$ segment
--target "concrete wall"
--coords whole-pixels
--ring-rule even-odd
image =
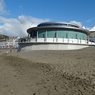
[[[19,43],[19,47],[18,51],[26,51],[39,50],[72,50],[85,48],[90,46],[89,45],[81,44],[75,44],[61,43],[45,43],[41,42],[43,43],[39,42],[41,43],[38,42],[34,43],[36,42],[32,43],[34,42],[31,42],[27,43]]]

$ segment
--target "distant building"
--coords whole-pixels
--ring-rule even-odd
[[[0,40],[0,48],[6,48],[6,40]]]
[[[18,48],[18,42],[20,38],[21,37],[9,37],[9,39],[5,40],[1,40],[0,43],[0,48]]]
[[[90,32],[89,37],[90,35],[90,41],[95,42],[95,26],[89,30]]]

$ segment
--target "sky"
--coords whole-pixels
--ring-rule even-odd
[[[48,22],[71,22],[77,24],[81,26],[85,26],[87,30],[88,29],[91,29],[95,24],[95,0],[0,0],[0,34],[4,34],[10,36],[18,36],[22,37],[27,36],[27,32],[26,32],[28,28],[36,26],[40,23],[46,22],[50,21]]]

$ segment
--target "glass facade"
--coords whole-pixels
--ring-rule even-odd
[[[47,38],[56,38],[56,31],[52,30],[48,30],[47,33]]]
[[[51,30],[49,29],[45,30],[40,30],[32,32],[31,37],[34,38],[37,36],[37,31],[38,33],[38,38],[45,38],[47,35],[47,38],[57,38],[55,37],[62,38],[66,38],[79,39],[83,40],[87,39],[87,35],[86,34],[81,32],[82,31],[72,30],[62,30],[58,29],[60,30],[56,29],[58,30],[52,29]]]
[[[45,38],[46,32],[46,30],[39,30],[38,33],[38,38]]]

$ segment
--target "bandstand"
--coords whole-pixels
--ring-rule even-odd
[[[45,22],[40,24],[36,27],[29,28],[27,31],[28,35],[28,38],[26,42],[20,42],[19,45],[19,51],[24,51],[39,50],[71,50],[80,49],[84,48],[89,47],[89,30],[85,29],[84,29],[78,25],[70,23],[62,22]],[[95,44],[95,43],[91,43],[94,44]]]

